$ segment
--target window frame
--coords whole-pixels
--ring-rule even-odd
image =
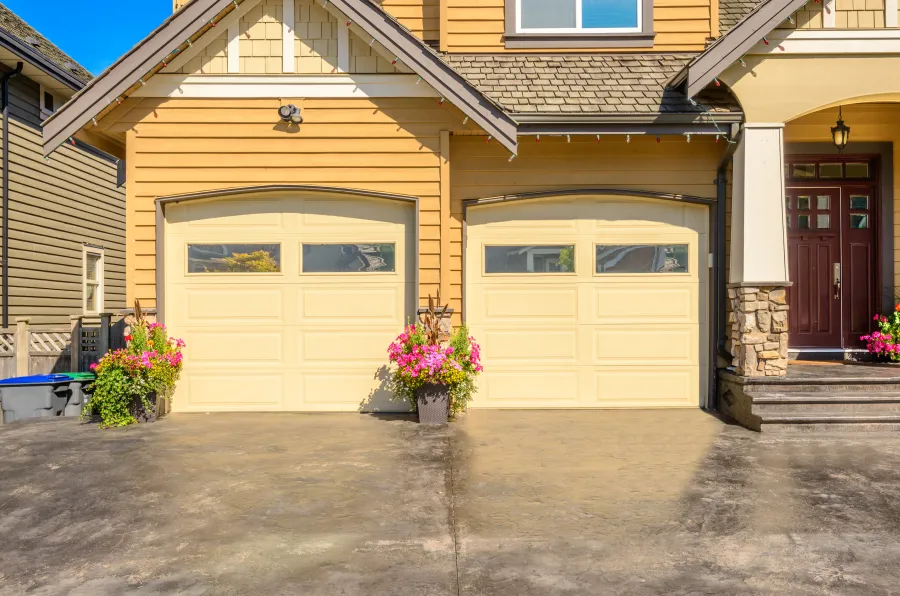
[[[541,277],[552,277],[552,278],[577,276],[577,242],[568,243],[570,242],[563,241],[558,243],[546,242],[527,244],[519,244],[507,243],[503,244],[494,242],[482,244],[481,253],[481,262],[482,260],[481,273],[482,277],[520,277],[524,276],[528,278]],[[569,271],[547,272],[548,271],[516,272],[487,272],[487,249],[494,247],[510,247],[516,246],[540,248],[547,248],[558,247],[567,248],[571,247],[573,250],[573,270]]]
[[[104,311],[105,289],[105,248],[91,245],[83,245],[82,256],[82,310],[85,315],[98,315]],[[88,279],[88,256],[99,256],[97,276],[97,281],[92,281]],[[88,298],[88,289],[89,285],[96,285],[96,297],[97,309],[93,310],[89,309]]]
[[[390,240],[373,242],[325,241],[301,240],[299,244],[299,275],[308,277],[319,276],[344,276],[348,275],[357,276],[399,276],[401,267],[398,250],[398,242],[395,240]],[[304,250],[304,245],[319,246],[344,245],[342,244],[350,244],[359,245],[363,244],[380,245],[393,245],[395,253],[394,271],[331,271],[313,272],[304,270],[305,259]]]
[[[39,104],[42,120],[47,120],[57,112],[61,106],[60,98],[57,94],[40,84],[39,95]],[[45,94],[48,94],[52,96],[54,101],[54,109],[52,110],[45,109]]]
[[[650,275],[656,277],[664,278],[685,277],[690,278],[700,274],[693,271],[691,265],[691,260],[694,248],[692,242],[685,240],[674,240],[670,242],[655,242],[651,241],[633,244],[623,242],[609,243],[594,242],[592,246],[592,276],[606,278],[617,276],[622,277],[637,277]],[[598,261],[597,249],[601,246],[674,246],[681,245],[687,247],[687,256],[686,271],[625,272],[606,271],[602,272],[597,271]]]
[[[232,278],[250,277],[254,278],[263,277],[284,276],[286,271],[284,245],[282,241],[275,241],[261,240],[257,241],[235,240],[219,241],[215,240],[184,241],[184,277],[199,278],[225,277]],[[277,245],[279,249],[278,271],[272,272],[264,272],[244,271],[238,272],[218,271],[190,272],[190,245]]]
[[[636,33],[642,31],[643,17],[641,8],[643,0],[634,0],[637,5],[637,27],[621,28],[585,28],[582,26],[578,26],[571,28],[545,28],[533,29],[523,28],[522,24],[522,0],[515,0],[516,6],[516,33],[523,33],[554,34],[562,34],[577,33],[581,34],[606,33]],[[576,22],[580,20],[583,25],[583,6],[584,0],[573,0],[576,3],[575,8]]]
[[[505,0],[505,30],[504,41],[507,49],[517,49],[543,48],[552,49],[583,48],[618,48],[653,47],[655,34],[653,27],[653,0],[637,0],[640,5],[638,11],[638,28],[625,30],[617,29],[557,29],[537,30],[531,29],[521,30],[520,25],[521,21],[520,14],[521,0]]]

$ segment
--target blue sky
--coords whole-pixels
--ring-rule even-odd
[[[3,4],[95,75],[100,73],[165,20],[172,12],[172,0],[66,0],[0,0]]]

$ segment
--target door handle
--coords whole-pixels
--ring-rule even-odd
[[[833,273],[834,295],[834,299],[839,300],[841,291],[841,263],[833,263]]]

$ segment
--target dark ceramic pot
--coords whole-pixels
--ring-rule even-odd
[[[168,411],[168,401],[166,397],[157,395],[155,392],[148,395],[148,400],[153,407],[148,410],[143,401],[137,397],[133,398],[132,403],[130,408],[130,412],[139,423],[149,422],[153,422],[164,416]]]
[[[448,385],[434,384],[427,384],[417,389],[417,406],[420,424],[441,425],[447,425],[449,418],[450,394]]]

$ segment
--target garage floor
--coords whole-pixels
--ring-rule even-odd
[[[900,435],[770,437],[749,432],[695,410],[667,411],[476,411],[448,430],[428,429],[402,419],[355,415],[175,415],[157,424],[106,432],[68,420],[0,426],[0,594],[71,595],[151,594],[302,595],[810,594],[871,595],[896,593],[900,552]]]

